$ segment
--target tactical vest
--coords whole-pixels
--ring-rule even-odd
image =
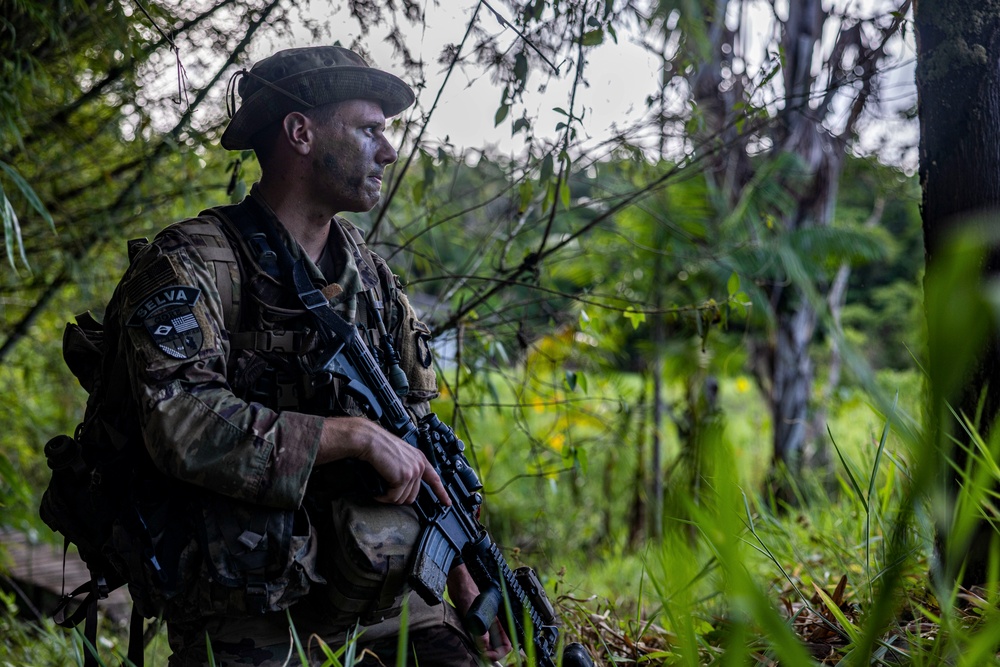
[[[141,495],[142,539],[137,542],[136,531],[122,530],[115,535],[115,547],[133,582],[138,576],[141,584],[129,586],[138,609],[150,617],[162,612],[167,620],[192,620],[211,615],[238,616],[282,610],[308,593],[317,584],[324,584],[333,621],[375,620],[395,613],[405,581],[406,560],[420,525],[410,508],[388,508],[336,498],[310,498],[313,520],[305,509],[280,511],[244,503],[207,492],[197,493],[196,508],[169,491],[172,480],[162,480],[163,488]],[[171,227],[188,237],[191,246],[212,270],[222,305],[228,345],[227,378],[235,396],[273,408],[328,416],[360,414],[352,400],[335,386],[315,388],[304,370],[319,341],[304,310],[280,279],[267,241],[247,233],[238,217],[253,214],[246,203],[209,210]],[[408,402],[417,407],[437,394],[428,341],[429,329],[414,317],[400,285],[383,260],[368,250],[358,229],[340,219],[332,233],[342,233],[361,269],[373,272],[379,284],[370,296],[359,296],[356,323],[373,351],[383,350],[382,331],[393,338],[409,386]],[[324,484],[350,495],[359,478],[346,462]],[[164,552],[161,572],[150,570],[148,552]],[[183,540],[181,527],[190,525],[195,539]],[[385,308],[384,325],[379,327],[376,309]],[[370,534],[380,539],[379,549],[371,548]]]

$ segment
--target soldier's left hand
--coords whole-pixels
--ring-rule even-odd
[[[465,615],[480,592],[466,566],[462,564],[453,568],[449,574],[447,585],[450,598],[455,605],[461,617]],[[511,652],[512,648],[510,640],[497,618],[488,632],[478,637],[473,637],[483,657],[491,661],[499,661]]]

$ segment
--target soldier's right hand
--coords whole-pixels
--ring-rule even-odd
[[[386,482],[388,487],[385,493],[375,500],[393,504],[411,504],[416,498],[422,482],[426,483],[445,505],[451,504],[440,478],[421,451],[395,436],[373,422],[359,417],[337,417],[325,419],[323,432],[315,464],[334,463],[338,460],[353,457],[369,463]]]

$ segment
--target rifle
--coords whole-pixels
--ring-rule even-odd
[[[431,606],[442,602],[448,571],[460,556],[481,591],[464,618],[467,630],[475,637],[486,633],[498,615],[509,636],[528,653],[533,653],[540,667],[556,667],[558,662],[559,630],[555,612],[535,572],[526,566],[512,571],[502,553],[478,519],[483,500],[481,482],[464,455],[464,444],[449,427],[431,413],[415,424],[357,330],[328,306],[327,300],[307,282],[304,273],[297,265],[294,272],[300,299],[324,325],[320,330],[326,344],[314,368],[313,382],[322,386],[337,377],[371,417],[387,430],[422,451],[438,474],[453,504],[446,507],[424,481],[414,506],[424,526],[409,577],[412,588]],[[561,664],[567,667],[593,667],[593,660],[583,646],[574,642],[565,647]]]

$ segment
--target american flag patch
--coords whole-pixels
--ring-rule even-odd
[[[175,318],[172,320],[172,324],[177,333],[182,333],[199,327],[195,317],[191,312],[180,317]]]

